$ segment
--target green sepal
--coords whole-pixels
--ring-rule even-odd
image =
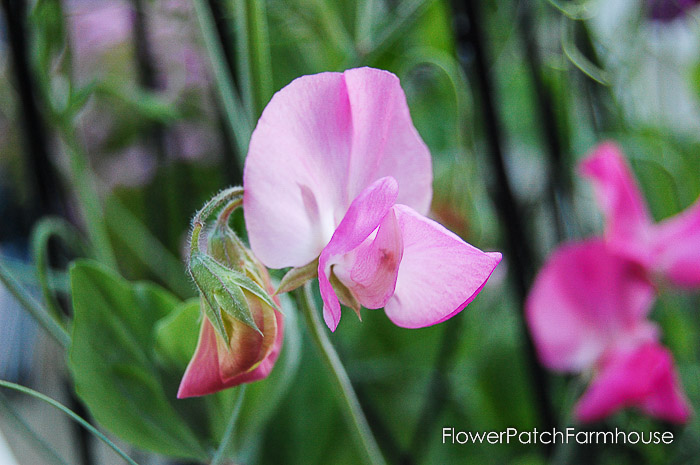
[[[280,283],[277,290],[275,292],[276,295],[292,291],[296,289],[312,279],[317,277],[318,271],[318,258],[308,264],[300,267],[293,268],[285,274]]]
[[[248,259],[248,255],[243,244],[232,229],[226,224],[217,223],[211,233],[208,237],[207,244],[209,254],[222,264],[227,267],[234,270],[243,270]]]
[[[223,321],[222,311],[252,328],[262,334],[256,324],[250,311],[249,306],[241,287],[248,289],[251,283],[259,288],[252,280],[220,264],[211,257],[195,251],[190,258],[189,270],[203,298],[203,306],[205,313],[217,331],[228,344],[229,340]]]

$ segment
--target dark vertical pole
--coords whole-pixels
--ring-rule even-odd
[[[169,247],[174,250],[178,247],[180,229],[178,227],[187,216],[183,210],[180,216],[177,208],[183,204],[180,199],[182,189],[177,187],[182,185],[177,176],[177,166],[168,160],[168,150],[166,145],[167,129],[161,122],[152,122],[145,128],[143,136],[146,144],[155,154],[158,168],[154,181],[161,184],[153,184],[149,186],[146,204],[149,211],[150,225],[154,234],[162,240]],[[152,38],[149,34],[148,18],[145,9],[144,0],[133,0],[134,9],[133,28],[133,39],[140,86],[148,92],[155,92],[160,90],[156,63],[152,47]]]
[[[522,9],[519,14],[519,23],[517,28],[524,48],[526,62],[531,78],[536,101],[535,110],[538,114],[544,143],[551,169],[548,188],[558,241],[564,240],[567,235],[564,222],[564,212],[570,204],[570,177],[564,163],[564,151],[554,107],[554,99],[550,89],[545,83],[542,77],[542,61],[539,51],[535,26],[532,15],[532,0],[524,0],[521,4]]]
[[[46,127],[37,103],[36,85],[31,72],[28,36],[26,29],[26,10],[27,6],[24,0],[2,0],[2,5],[5,15],[8,39],[12,61],[12,68],[19,101],[19,115],[25,149],[28,178],[28,184],[33,197],[32,216],[39,216],[50,213],[57,213],[61,211],[60,192],[58,182],[50,161]]]
[[[238,78],[238,72],[234,50],[234,38],[227,24],[227,20],[220,5],[219,0],[208,0],[208,4],[214,18],[217,32],[231,77],[234,83],[236,89],[240,89]],[[242,185],[242,172],[237,161],[239,159],[235,145],[225,127],[224,113],[216,98],[213,99],[217,104],[217,113],[220,124],[222,137],[222,141],[224,145],[224,159],[223,164],[228,180],[231,184],[238,185]]]
[[[10,48],[14,75],[18,93],[20,114],[28,171],[34,195],[34,215],[39,216],[50,213],[58,213],[62,212],[61,194],[58,181],[52,166],[49,155],[47,129],[39,109],[36,85],[31,69],[29,43],[26,22],[27,5],[24,0],[1,0],[7,24],[8,41]],[[74,431],[82,464],[89,465],[93,463],[90,447],[91,438],[88,432],[76,424]],[[84,416],[85,410],[69,388],[71,409]]]
[[[455,28],[459,56],[466,73],[471,76],[479,99],[483,117],[485,134],[492,164],[496,176],[495,201],[500,217],[503,222],[507,256],[510,262],[511,278],[514,282],[522,316],[527,292],[534,275],[535,255],[531,247],[532,241],[528,239],[527,232],[506,171],[502,145],[501,122],[498,114],[496,93],[492,86],[493,80],[487,61],[485,38],[481,26],[483,19],[479,10],[479,0],[454,0]],[[536,398],[536,403],[541,419],[541,428],[550,429],[554,427],[555,421],[549,398],[549,382],[548,375],[537,360],[532,340],[522,317],[522,329],[526,352]]]

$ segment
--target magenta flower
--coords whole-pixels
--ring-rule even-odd
[[[553,370],[578,373],[593,372],[592,382],[574,409],[575,417],[581,421],[598,420],[622,408],[633,406],[652,416],[675,422],[686,422],[690,415],[691,409],[678,382],[670,353],[658,343],[659,330],[647,317],[655,298],[654,280],[661,277],[683,286],[700,285],[700,269],[694,261],[700,252],[700,211],[697,204],[677,216],[658,224],[653,223],[629,168],[615,145],[605,142],[581,166],[582,173],[593,179],[597,198],[606,219],[605,237],[563,245],[553,253],[538,275],[526,303],[526,318],[542,364]]]
[[[413,126],[404,94],[396,77],[389,72],[362,67],[339,73],[322,73],[297,79],[276,94],[265,109],[252,136],[244,173],[244,212],[252,250],[266,266],[273,268],[301,267],[318,261],[317,272],[324,305],[323,313],[326,324],[333,332],[339,323],[342,303],[359,311],[359,305],[372,309],[384,308],[388,317],[399,326],[417,328],[439,323],[458,313],[478,294],[501,259],[501,253],[485,253],[466,243],[439,224],[425,217],[431,201],[432,170],[430,153]]]
[[[679,214],[656,224],[653,221],[641,193],[618,147],[612,143],[604,143],[599,146],[592,156],[581,164],[581,173],[593,181],[597,200],[606,219],[605,238],[607,244],[613,252],[638,263],[651,275],[661,277],[676,285],[684,287],[700,287],[700,201]]]

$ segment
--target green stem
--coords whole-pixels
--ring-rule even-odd
[[[215,79],[225,113],[228,131],[232,140],[236,143],[240,166],[244,165],[243,161],[247,152],[247,148],[252,129],[246,113],[241,103],[230,73],[226,66],[225,54],[217,34],[215,20],[209,7],[204,0],[193,0],[194,7],[199,21]]]
[[[339,358],[326,333],[326,328],[323,324],[313,301],[310,284],[308,282],[304,287],[303,292],[296,292],[298,305],[305,317],[306,322],[315,343],[330,371],[334,382],[342,398],[348,420],[352,423],[358,442],[363,448],[367,456],[368,462],[373,465],[384,465],[385,461],[368,424],[352,386],[349,378]]]
[[[49,256],[48,243],[51,237],[55,236],[59,238],[66,244],[70,246],[71,250],[77,253],[85,253],[85,248],[80,238],[79,232],[69,223],[62,218],[58,217],[45,217],[39,221],[32,231],[31,240],[32,255],[36,266],[38,281],[46,304],[54,319],[59,324],[63,326],[64,322],[60,306],[54,292],[53,292],[49,283]]]
[[[84,218],[87,227],[87,231],[95,251],[96,257],[104,264],[113,269],[117,270],[117,263],[108,234],[103,211],[99,197],[95,180],[92,176],[92,171],[89,165],[86,154],[82,150],[68,121],[60,121],[59,128],[69,156],[72,179]]]
[[[267,16],[267,10],[266,1],[262,0],[252,0],[249,4],[250,29],[252,41],[251,54],[250,60],[253,67],[253,78],[255,83],[256,99],[255,114],[256,118],[261,114],[264,107],[272,97],[274,88],[273,81],[272,61],[270,49],[270,43]]]
[[[189,248],[191,254],[199,250],[199,236],[206,220],[210,216],[219,208],[226,203],[228,208],[234,205],[232,208],[237,207],[242,202],[243,188],[238,186],[234,186],[223,190],[207,202],[195,215],[192,221],[192,229],[190,237]]]
[[[244,385],[238,388],[238,396],[232,411],[225,431],[218,448],[214,456],[210,465],[220,465],[227,456],[228,450],[233,439],[236,429],[235,427],[242,407],[246,386]]]
[[[47,396],[29,388],[17,384],[2,380],[0,380],[0,387],[3,387],[24,393],[45,402],[69,416],[73,420],[81,425],[103,442],[127,462],[131,465],[139,465],[125,453],[108,438],[98,430],[82,418],[66,407],[55,400]]]
[[[48,443],[33,430],[12,406],[6,396],[0,393],[0,412],[3,418],[9,420],[14,427],[14,431],[18,431],[24,435],[27,439],[36,444],[38,451],[42,454],[43,458],[52,463],[63,465],[68,465]]]
[[[0,280],[9,291],[16,299],[34,318],[47,332],[51,336],[63,347],[66,348],[70,345],[70,336],[66,329],[57,323],[49,314],[47,310],[32,297],[8,271],[0,261]]]

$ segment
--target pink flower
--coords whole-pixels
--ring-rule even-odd
[[[184,374],[177,394],[178,398],[207,395],[231,387],[263,379],[269,375],[279,355],[283,340],[283,316],[274,306],[281,305],[277,297],[269,298],[266,293],[273,294],[268,272],[242,244],[227,224],[227,215],[223,223],[219,221],[207,239],[209,256],[201,254],[190,256],[189,270],[200,292],[200,304],[203,315],[197,346]],[[246,285],[242,280],[249,279]]]
[[[283,340],[283,323],[281,314],[261,301],[252,297],[248,299],[251,311],[254,316],[256,324],[261,331],[262,335],[239,321],[224,315],[227,324],[232,328],[228,346],[217,333],[208,318],[203,318],[196,350],[185,372],[177,394],[178,398],[207,395],[228,388],[263,379],[269,375],[279,355]]]
[[[403,91],[396,76],[388,72],[363,67],[339,73],[322,73],[297,79],[276,94],[265,109],[252,136],[244,173],[244,212],[252,250],[270,268],[300,267],[318,260],[317,269],[326,323],[333,332],[340,321],[340,302],[359,310],[359,305],[373,309],[384,307],[387,316],[398,326],[417,328],[442,322],[462,310],[482,288],[501,258],[500,253],[485,253],[466,243],[439,224],[425,217],[431,201],[432,170],[430,153],[413,126]]]
[[[605,237],[564,244],[553,253],[538,275],[526,303],[526,318],[542,363],[553,370],[578,373],[593,371],[593,380],[575,408],[575,416],[582,421],[598,420],[621,408],[635,406],[647,414],[673,422],[686,422],[690,415],[691,409],[679,385],[670,353],[658,343],[659,330],[647,317],[655,298],[654,278],[661,276],[680,285],[700,285],[699,266],[693,261],[700,257],[700,211],[697,204],[685,212],[658,224],[654,224],[629,168],[615,145],[605,142],[581,166],[581,173],[593,179],[597,199],[606,218]]]
[[[605,239],[609,247],[616,253],[640,264],[652,275],[658,275],[679,286],[688,287],[700,287],[700,200],[679,214],[657,224],[653,222],[641,193],[629,168],[618,147],[609,142],[600,145],[590,158],[581,163],[581,173],[593,181],[596,197],[606,220]]]
[[[690,415],[690,407],[680,387],[675,373],[671,353],[656,342],[647,342],[629,350],[622,350],[612,353],[601,361],[600,369],[589,387],[575,407],[575,415],[582,421],[589,422],[601,419],[622,407],[635,406],[647,414],[671,422],[682,423],[687,421]]]

